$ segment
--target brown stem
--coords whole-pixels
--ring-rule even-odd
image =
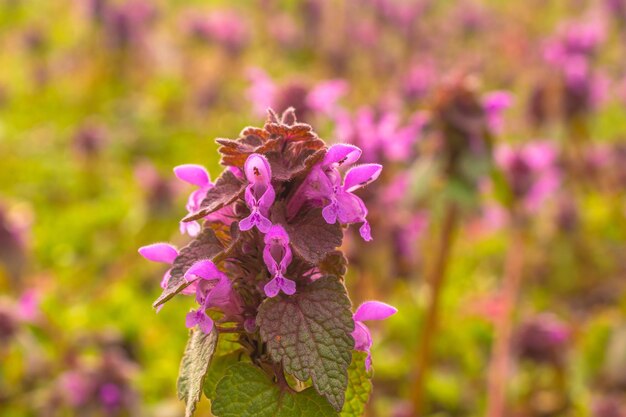
[[[511,236],[506,259],[502,288],[502,314],[496,318],[493,351],[488,376],[488,392],[487,417],[501,417],[505,415],[506,407],[506,397],[507,385],[511,355],[511,339],[514,315],[514,309],[521,285],[524,262],[524,242],[522,228],[520,224],[516,222],[515,215],[513,214]]]
[[[439,245],[436,252],[436,257],[432,268],[427,276],[430,289],[430,297],[421,338],[417,353],[416,374],[412,389],[413,407],[413,415],[419,417],[423,415],[424,407],[424,393],[425,383],[431,360],[432,344],[436,336],[441,296],[447,265],[459,216],[457,204],[451,202],[447,206],[440,237]]]

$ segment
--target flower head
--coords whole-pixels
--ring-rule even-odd
[[[247,205],[251,212],[249,216],[240,221],[239,228],[244,231],[248,230],[255,226],[263,233],[267,233],[272,224],[268,217],[269,210],[275,199],[275,192],[271,182],[271,168],[267,159],[261,155],[257,154],[252,154],[247,158],[244,168],[245,175],[249,183],[245,191],[245,200]]]
[[[232,301],[232,288],[230,280],[224,273],[220,271],[212,261],[208,260],[200,260],[192,265],[183,276],[189,282],[196,282],[196,302],[200,305],[197,309],[189,312],[186,317],[186,326],[191,329],[197,325],[203,332],[208,334],[212,331],[214,323],[212,318],[207,315],[206,309],[213,307],[218,307],[226,309]]]
[[[138,251],[141,256],[150,261],[168,264],[168,265],[172,265],[179,253],[176,247],[166,243],[156,243],[141,247]],[[161,288],[166,288],[170,275],[170,271],[168,268],[163,277],[161,283]]]
[[[283,227],[279,225],[273,225],[265,236],[264,240],[265,246],[263,252],[263,259],[269,271],[273,276],[271,280],[264,286],[264,292],[269,297],[274,297],[281,291],[288,295],[294,294],[296,290],[296,285],[294,281],[287,278],[284,275],[292,259],[292,253],[289,244],[289,236]]]
[[[396,308],[387,304],[377,301],[368,301],[359,306],[353,316],[355,324],[355,328],[352,334],[355,342],[355,349],[366,352],[368,354],[366,362],[367,369],[370,370],[372,361],[370,351],[373,341],[368,327],[362,322],[373,320],[383,320],[391,316],[397,312]]]
[[[198,189],[191,193],[188,199],[186,208],[189,213],[193,213],[199,210],[202,202],[206,196],[208,190],[214,186],[210,180],[210,176],[205,168],[199,165],[191,164],[187,164],[174,167],[174,173],[179,180],[198,187]],[[198,235],[201,229],[200,224],[196,221],[191,222],[180,222],[180,229],[181,233],[186,233],[193,237]]]
[[[323,160],[313,168],[308,178],[291,202],[290,213],[296,210],[306,201],[317,202],[323,206],[322,215],[327,223],[333,224],[338,221],[342,224],[361,223],[360,234],[367,241],[371,240],[369,225],[366,219],[367,209],[363,200],[356,196],[353,192],[376,180],[382,171],[382,166],[378,164],[366,164],[350,168],[346,173],[343,182],[340,168],[354,164],[361,156],[362,150],[354,145],[342,144],[337,144],[330,147]]]

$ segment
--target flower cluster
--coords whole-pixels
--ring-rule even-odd
[[[327,378],[318,376],[325,361],[336,362],[343,384],[353,349],[368,352],[364,367],[371,368],[371,336],[363,321],[384,319],[396,312],[395,308],[379,302],[367,302],[352,315],[350,302],[342,282],[347,260],[336,248],[341,245],[344,227],[360,223],[360,234],[366,242],[372,239],[365,203],[355,192],[377,179],[383,168],[378,164],[355,165],[363,152],[356,146],[341,143],[327,148],[308,125],[296,122],[294,109],[287,109],[280,118],[271,110],[264,128],[245,128],[236,140],[218,139],[224,172],[213,184],[206,169],[197,165],[182,165],[174,169],[175,175],[181,180],[196,187],[187,201],[188,215],[181,221],[181,231],[195,238],[181,250],[167,243],[157,243],[140,248],[139,253],[148,260],[170,265],[161,282],[163,293],[154,304],[157,309],[177,293],[194,296],[197,306],[186,315],[186,327],[193,329],[192,338],[202,334],[209,338],[224,332],[237,334],[239,343],[254,363],[263,369],[272,369],[277,381],[286,381],[283,371],[302,381],[312,378],[313,387],[337,410],[341,408],[346,385],[329,385]],[[333,354],[317,358],[307,357],[315,354],[310,343],[322,345]],[[308,328],[311,334],[290,337],[293,322],[303,321],[297,331]],[[316,328],[325,328],[325,332],[319,333]],[[294,308],[293,315],[285,312]]]

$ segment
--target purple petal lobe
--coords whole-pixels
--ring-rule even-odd
[[[356,311],[354,315],[354,319],[358,321],[377,320],[382,320],[387,318],[396,313],[397,309],[394,307],[385,303],[377,301],[367,301],[360,305]]]
[[[292,280],[285,278],[283,278],[282,289],[283,292],[288,295],[293,295],[296,291],[296,283]]]
[[[377,179],[382,170],[382,165],[376,164],[365,164],[351,168],[346,174],[344,181],[344,187],[345,191],[350,192],[361,188]]]
[[[371,231],[370,225],[366,220],[359,229],[360,234],[363,239],[368,242],[372,240]]]
[[[280,288],[278,280],[278,277],[274,277],[272,280],[267,283],[264,287],[264,291],[267,297],[273,298],[274,297],[280,292]]]
[[[241,231],[245,231],[249,230],[254,226],[252,218],[253,218],[254,213],[251,213],[249,216],[243,219],[239,222],[239,228]]]
[[[199,187],[203,187],[207,186],[210,182],[210,178],[208,173],[206,169],[202,166],[193,164],[184,164],[186,165],[181,165],[174,168],[174,172],[177,178],[183,181]]]
[[[207,334],[211,332],[214,324],[212,319],[208,316],[200,309],[190,311],[186,316],[185,324],[187,328],[192,328],[197,325],[200,329],[202,331]]]
[[[362,323],[358,321],[355,321],[355,327],[352,333],[353,338],[355,342],[355,350],[365,351],[369,351],[372,344],[372,340],[370,332],[368,328]]]
[[[261,183],[262,184],[269,184],[271,181],[271,168],[269,163],[267,159],[263,156],[259,154],[251,154],[246,161],[244,166],[244,170],[246,177],[250,183],[255,184]]]
[[[193,281],[200,278],[207,280],[219,279],[223,273],[220,271],[218,269],[212,261],[208,260],[201,260],[196,262],[185,272],[184,277],[187,281]]]
[[[322,213],[323,216],[325,220],[328,224],[332,224],[336,223],[337,219],[338,211],[338,207],[336,202],[331,202],[330,204],[323,208]]]
[[[149,260],[155,262],[159,262],[168,264],[172,264],[178,255],[178,250],[173,246],[169,244],[163,243],[157,243],[141,247],[138,251],[140,255]]]
[[[264,216],[260,214],[259,215],[259,219],[256,225],[260,232],[265,233],[267,233],[270,229],[272,225],[271,221]]]
[[[357,161],[360,157],[362,152],[361,149],[356,146],[347,144],[335,144],[330,147],[322,163],[323,166],[331,166],[338,167],[344,165],[348,165],[352,164]]]

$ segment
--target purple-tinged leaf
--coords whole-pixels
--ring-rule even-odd
[[[216,331],[212,331],[208,334],[198,330],[192,330],[191,334],[187,343],[180,367],[177,384],[178,392],[178,398],[186,403],[185,417],[191,417],[195,411],[196,403],[200,400],[203,389],[203,383],[217,345],[218,336]]]
[[[292,126],[297,123],[297,120],[294,107],[290,107],[284,111],[281,117],[281,119],[280,123],[281,123],[288,126]]]
[[[290,237],[292,246],[295,253],[308,262],[312,264],[316,264],[323,260],[327,255],[341,245],[343,235],[341,227],[339,223],[329,224],[325,221],[319,208],[313,208],[301,216],[298,216],[292,223],[287,225],[286,229]]]
[[[214,187],[208,190],[206,196],[202,202],[200,210],[185,217],[182,221],[187,222],[200,219],[232,203],[243,194],[245,187],[244,182],[238,178],[230,171],[226,170],[217,180]]]
[[[326,275],[333,275],[339,278],[343,278],[347,271],[348,260],[340,250],[336,250],[331,252],[320,262],[319,266],[320,272]]]
[[[203,259],[214,260],[219,254],[223,254],[224,248],[217,238],[214,229],[204,229],[197,237],[186,246],[180,250],[179,254],[174,261],[170,274],[170,278],[166,287],[161,295],[153,304],[155,308],[164,303],[180,292],[190,284],[184,277],[185,272],[197,261]]]
[[[303,287],[295,294],[288,297],[278,297],[265,300],[260,306],[257,321],[262,339],[267,343],[268,351],[273,360],[282,364],[286,372],[303,381],[311,378],[313,385],[320,394],[326,397],[330,404],[338,411],[342,408],[348,383],[347,370],[350,364],[354,342],[351,334],[354,329],[349,298],[343,285],[336,277],[327,276],[318,279]]]

